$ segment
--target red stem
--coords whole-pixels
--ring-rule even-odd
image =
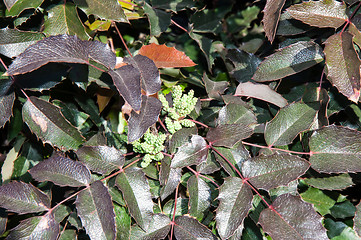
[[[179,183],[176,188],[175,198],[174,207],[172,219],[171,226],[171,233],[170,240],[172,240],[174,228],[175,222],[175,213],[176,213],[177,199],[178,193]]]
[[[113,22],[113,25],[115,28],[122,42],[130,56],[133,57],[133,55],[131,53],[124,40],[121,33],[120,32],[115,22],[113,20],[112,24]]]
[[[173,24],[187,33],[188,33],[188,30],[184,28],[175,22],[176,21],[171,20],[172,25]]]
[[[246,142],[242,141],[242,144],[256,147],[261,148],[267,148],[271,150],[283,151],[284,152],[296,154],[305,155],[312,155],[316,152],[300,152],[289,150],[276,148],[264,146],[256,144]]]
[[[360,1],[356,8],[353,12],[351,16],[346,20],[346,23],[341,31],[341,33],[343,33],[348,25],[351,23],[351,20],[357,12],[361,6],[361,2]]]
[[[205,124],[195,120],[191,119],[186,119],[193,122],[206,128],[208,128],[210,127]]]

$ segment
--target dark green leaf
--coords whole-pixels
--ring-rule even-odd
[[[4,185],[0,186],[0,206],[10,211],[22,214],[40,212],[49,210],[51,202],[48,196],[41,191],[30,184],[15,181]]]
[[[206,137],[207,141],[214,146],[222,146],[232,148],[234,144],[235,144],[241,140],[247,138],[252,135],[253,131],[253,129],[242,123],[240,124],[230,124],[220,125],[215,128],[211,128],[208,132]]]
[[[113,147],[103,146],[84,146],[79,148],[76,153],[78,157],[79,161],[83,162],[90,170],[103,174],[108,174],[114,170],[121,168],[124,164],[124,157],[122,152]]]
[[[190,128],[183,128],[174,133],[172,137],[169,141],[169,145],[168,150],[169,148],[170,153],[175,153],[176,149],[187,143],[191,139],[192,135],[197,135],[197,131],[198,132],[196,127],[192,127]]]
[[[345,201],[340,203],[335,204],[330,210],[332,216],[337,219],[343,219],[356,216],[355,215],[356,209],[356,207],[348,200]]]
[[[171,1],[167,0],[151,0],[152,6],[152,7],[159,8],[167,10],[173,10],[171,11],[177,12],[186,8],[192,8],[195,4],[196,3],[192,0],[175,0]]]
[[[217,230],[222,239],[226,239],[233,235],[234,233],[244,220],[252,206],[251,203],[252,203],[253,195],[251,190],[247,184],[243,183],[241,178],[233,177],[227,177],[219,190],[219,194],[218,199],[220,202],[216,214]]]
[[[116,232],[115,223],[115,215],[111,198],[109,193],[107,189],[101,181],[96,181],[91,184],[89,188],[82,190],[78,195],[76,201],[76,206],[79,216],[86,231],[90,238],[91,239],[102,240],[115,239]]]
[[[65,150],[76,149],[83,143],[85,139],[80,135],[79,131],[66,120],[60,112],[60,109],[50,103],[35,97],[30,97],[26,102],[23,107],[22,113],[24,122],[26,122],[30,129],[41,139],[46,142]]]
[[[332,173],[361,172],[361,157],[358,149],[361,145],[361,134],[360,132],[343,127],[332,125],[320,129],[314,132],[309,141],[310,150],[312,154],[310,158],[311,167],[320,172]]]
[[[128,122],[128,142],[132,142],[142,137],[149,127],[156,123],[160,112],[162,107],[162,103],[156,98],[148,96],[142,95],[142,100],[139,114],[134,111],[131,112],[131,116]]]
[[[208,228],[200,223],[195,219],[187,216],[181,216],[175,219],[174,234],[177,240],[178,239],[186,240],[203,239],[216,240],[217,238]]]
[[[299,197],[288,194],[285,194],[278,197],[273,203],[272,208],[267,208],[262,211],[259,220],[259,222],[263,228],[263,230],[267,233],[274,239],[313,239],[316,235],[318,240],[327,240],[328,238],[326,233],[326,229],[322,226],[321,220],[321,216],[315,212],[311,204],[302,201]]]
[[[223,13],[222,9],[218,8],[213,10],[206,9],[201,11],[196,12],[191,18],[191,22],[193,23],[192,27],[194,32],[209,32],[216,33],[220,31],[221,29],[221,21],[223,17]]]
[[[114,204],[115,217],[117,233],[116,239],[129,239],[130,235],[131,227],[131,218],[130,216],[127,212],[125,208],[116,204]]]
[[[121,6],[117,0],[75,0],[75,4],[81,9],[88,15],[92,14],[97,16],[103,19],[110,20],[112,20],[120,22],[128,22],[128,20]]]
[[[188,198],[183,198],[179,197],[178,199],[177,197],[177,204],[175,213],[175,217],[178,217],[184,215],[188,213],[188,202],[189,202]],[[170,218],[172,218],[174,211],[175,204],[173,203],[176,201],[172,200],[170,200],[164,205],[163,212]]]
[[[12,3],[7,5],[11,6],[10,8],[6,13],[7,16],[16,16],[20,14],[22,12],[27,9],[32,9],[32,8],[36,9],[37,8],[41,5],[44,0],[17,0]]]
[[[302,199],[307,202],[312,203],[316,211],[318,211],[321,215],[325,215],[330,213],[330,209],[333,207],[336,202],[337,201],[333,199],[322,191],[318,189],[310,187],[309,189],[301,194]]]
[[[215,56],[215,50],[212,44],[212,40],[211,39],[200,34],[195,33],[193,32],[189,32],[189,36],[195,41],[196,41],[204,55],[207,61],[208,66],[208,70],[210,71],[214,62]]]
[[[239,82],[249,82],[256,71],[259,64],[260,64],[261,60],[253,54],[245,52],[245,51],[237,49],[229,49],[227,52],[226,58],[230,60],[233,64],[234,65],[234,69],[230,72],[231,76],[237,80]]]
[[[304,33],[311,28],[310,26],[299,21],[291,17],[290,11],[286,11],[281,14],[276,34],[278,35],[285,36],[289,36],[296,35]]]
[[[171,227],[169,217],[163,214],[154,214],[153,213],[151,222],[146,232],[137,226],[132,226],[131,233],[131,238],[129,239],[149,240],[158,239],[164,239],[168,233]]]
[[[290,182],[296,179],[305,173],[308,169],[310,165],[309,162],[304,159],[294,155],[286,154],[276,154],[270,155],[260,155],[247,161],[243,162],[242,169],[242,173],[245,178],[249,179],[249,181],[254,187],[267,190],[277,187],[281,185],[286,185]]]
[[[153,204],[151,196],[150,189],[148,182],[143,172],[138,168],[127,168],[121,173],[117,176],[116,181],[117,186],[122,192],[130,213],[137,223],[143,230],[147,230],[152,218],[153,212]]]
[[[209,185],[202,179],[198,176],[193,175],[193,176],[189,178],[187,183],[187,187],[189,194],[189,214],[194,217],[200,221],[203,219],[206,213],[209,209],[211,204],[212,199],[211,198],[211,189]]]
[[[148,17],[148,19],[150,26],[150,32],[152,36],[159,36],[161,33],[166,31],[171,22],[171,14],[167,12],[158,9],[152,8],[149,4],[145,2],[143,8],[145,13]]]
[[[161,190],[161,199],[163,200],[167,197],[172,193],[173,193],[176,188],[180,182],[182,174],[181,173],[181,168],[171,168],[170,165],[170,161],[171,161],[170,157],[166,156],[167,157],[164,157],[161,163],[161,166],[159,176],[159,181],[162,186],[163,186]]]
[[[300,41],[290,45],[281,49],[275,53],[269,56],[264,60],[260,64],[252,79],[256,81],[261,82],[275,80],[280,79],[304,70],[309,68],[322,61],[323,61],[323,54],[322,49],[317,43],[310,41]]]
[[[205,85],[206,90],[209,98],[218,99],[216,100],[221,100],[221,95],[224,93],[228,86],[228,82],[227,81],[223,81],[217,82],[210,80],[206,74],[205,72],[203,75],[203,81]]]
[[[330,239],[337,240],[359,240],[361,239],[352,228],[347,225],[343,222],[339,221],[335,221],[329,218],[326,218],[324,222],[325,226],[328,230],[328,235]]]
[[[189,142],[178,148],[178,151],[174,156],[171,162],[171,168],[181,168],[187,166],[193,165],[197,165],[206,160],[208,151],[208,146],[205,140],[201,136],[197,135],[193,135],[191,138],[191,142]]]
[[[280,17],[281,11],[285,3],[285,0],[267,0],[266,7],[265,5],[264,12],[264,16],[262,21],[264,25],[265,34],[271,43],[273,42],[275,36],[278,23]]]
[[[356,211],[354,219],[354,228],[356,232],[360,237],[361,235],[361,203],[359,203],[356,207]]]
[[[87,168],[81,163],[59,155],[55,153],[52,157],[37,164],[37,165],[30,169],[30,173],[34,179],[41,182],[44,181],[50,181],[57,185],[62,186],[68,186],[77,187],[84,186],[88,185],[91,181],[91,174],[88,168]]]
[[[58,240],[72,240],[77,238],[77,234],[75,229],[67,229],[61,232],[59,238],[58,236]]]
[[[267,123],[265,131],[265,139],[268,146],[280,146],[290,144],[296,137],[300,133],[309,129],[311,125],[315,120],[318,104],[306,104],[301,102],[297,102],[289,105],[281,109],[275,117],[274,119]]]
[[[11,240],[39,239],[56,240],[58,237],[60,229],[59,224],[55,220],[53,214],[47,214],[43,216],[33,217],[24,220],[10,232],[6,239]]]
[[[305,182],[310,185],[316,188],[330,190],[341,190],[350,187],[354,184],[349,174],[345,173],[346,174],[342,174],[335,176],[327,176],[316,178],[308,178],[304,179]]]

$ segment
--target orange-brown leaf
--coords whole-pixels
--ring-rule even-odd
[[[168,47],[165,45],[159,45],[152,43],[153,44],[142,46],[138,53],[149,58],[154,61],[155,65],[159,68],[168,68],[187,67],[191,67],[197,65],[187,56],[186,56],[184,52],[179,51],[173,47]]]

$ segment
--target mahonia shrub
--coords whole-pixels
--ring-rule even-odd
[[[361,239],[360,175],[361,167],[360,49],[361,45],[360,0],[345,0],[289,1],[283,0],[263,1],[123,0],[5,0],[0,2],[0,71],[0,155],[1,165],[0,204],[0,239],[180,239],[318,239]]]

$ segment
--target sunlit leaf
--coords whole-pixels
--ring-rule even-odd
[[[244,162],[242,166],[242,173],[245,178],[249,179],[249,181],[254,187],[267,190],[277,187],[281,185],[286,185],[290,182],[296,179],[305,173],[308,169],[310,165],[306,160],[297,156],[288,154],[276,154],[270,155],[260,155]],[[270,166],[270,161],[272,163]]]
[[[203,76],[203,81],[209,98],[220,100],[221,98],[220,94],[221,95],[224,93],[228,86],[228,82],[226,81],[224,81],[216,82],[209,79],[206,73],[204,73]]]
[[[114,170],[121,168],[124,164],[124,157],[122,152],[113,147],[103,146],[84,146],[79,148],[76,153],[78,157],[79,161],[83,162],[90,170],[103,174],[108,174]]]
[[[130,65],[126,65],[121,67],[114,70],[110,70],[109,73],[113,80],[114,84],[119,92],[123,97],[135,111],[140,111],[142,101],[141,97],[140,74],[138,69]]]
[[[117,204],[113,204],[115,213],[115,217],[117,234],[116,239],[129,239],[130,235],[131,227],[131,221],[132,221],[130,216],[127,212],[126,208]]]
[[[319,172],[332,173],[361,172],[361,157],[359,153],[361,145],[361,133],[358,131],[343,127],[332,125],[330,126],[324,127],[314,132],[309,141],[310,150],[312,154],[310,158],[311,167]]]
[[[310,41],[299,41],[299,42],[292,44],[281,49],[275,53],[269,56],[261,62],[252,78],[254,80],[260,82],[275,80],[280,79],[304,70],[309,68],[324,60],[323,59],[323,54],[322,49],[317,43]]]
[[[242,182],[242,178],[232,177],[227,177],[219,190],[219,194],[218,199],[220,201],[219,205],[217,209],[216,216],[217,230],[222,239],[226,239],[233,235],[234,233],[244,220],[252,206],[251,203],[252,203],[253,195],[251,190],[247,184]]]
[[[285,0],[267,0],[266,7],[265,5],[264,12],[264,16],[262,21],[264,25],[264,27],[265,33],[270,42],[272,43],[274,39],[278,23],[280,17],[281,11],[285,3]]]
[[[318,212],[322,215],[331,214],[330,209],[335,205],[336,201],[322,191],[318,189],[310,187],[310,188],[305,191],[306,192],[301,193],[301,196],[303,200],[312,204],[317,212]]]
[[[37,239],[57,240],[60,230],[59,223],[55,221],[53,214],[47,214],[43,216],[32,217],[21,221],[19,225],[12,229],[10,233],[6,239],[13,240]]]
[[[217,171],[221,168],[216,159],[214,155],[215,154],[208,153],[207,160],[199,164],[196,168],[197,172],[204,174],[209,174],[213,173]]]
[[[132,110],[131,116],[128,122],[128,142],[132,142],[142,137],[147,130],[152,125],[157,122],[158,118],[162,105],[160,101],[156,98],[148,96],[142,95],[142,99],[141,106],[139,114],[133,111]]]
[[[152,60],[158,68],[168,68],[185,67],[189,67],[197,65],[189,58],[189,57],[185,55],[185,53],[178,50],[173,47],[168,47],[165,45],[158,45],[154,43],[151,44],[142,46],[138,53],[139,54],[147,57]]]
[[[14,60],[7,70],[7,74],[10,75],[23,74],[34,70],[50,62],[61,62],[74,63],[89,64],[89,58],[109,68],[114,68],[116,63],[116,59],[115,55],[106,44],[96,41],[82,41],[75,36],[67,35],[60,35],[56,36],[51,36],[40,41],[30,46]]]
[[[189,128],[183,128],[179,130],[173,134],[171,139],[169,140],[169,144],[168,148],[170,152],[171,153],[175,153],[178,147],[180,147],[185,144],[191,139],[192,135],[197,135],[197,131],[198,132],[196,127],[193,127]]]
[[[354,219],[354,228],[356,232],[360,237],[361,235],[361,203],[359,203],[356,207],[356,211]]]
[[[350,175],[348,174],[339,174],[341,175],[333,176],[325,176],[317,178],[308,178],[304,179],[305,182],[310,185],[316,188],[330,190],[341,190],[350,187],[354,184]]]
[[[24,51],[27,47],[39,40],[43,39],[44,35],[41,33],[35,32],[21,31],[17,29],[5,28],[1,29],[0,30],[0,53],[10,58],[14,57],[18,55]]]
[[[146,95],[151,95],[157,93],[161,88],[161,84],[160,75],[158,70],[155,64],[152,60],[145,56],[141,55],[136,55],[135,57],[131,58],[124,58],[124,62],[128,63],[132,65],[138,69],[141,75],[141,83],[142,89],[148,94]],[[160,53],[158,52],[158,54],[162,54]]]
[[[229,49],[227,52],[226,58],[230,60],[233,64],[235,68],[230,72],[231,76],[237,80],[239,82],[249,82],[256,71],[259,64],[260,64],[261,60],[253,54],[237,49]]]
[[[79,18],[75,5],[70,3],[60,4],[55,6],[49,10],[47,19],[44,23],[44,34],[47,36],[63,34],[75,35],[79,37],[80,39],[85,40],[89,40],[89,35],[85,32],[85,28]]]
[[[128,20],[121,6],[118,2],[117,0],[75,0],[74,3],[88,15],[92,14],[97,16],[103,19],[112,20],[120,22],[128,22]]]
[[[163,214],[152,214],[152,219],[148,228],[147,231],[143,231],[142,229],[137,226],[133,226],[131,230],[131,238],[129,239],[140,239],[144,240],[159,239],[164,239],[169,232],[170,228],[171,228],[170,221],[169,217]]]
[[[220,125],[215,128],[210,128],[210,129],[207,134],[206,139],[214,146],[222,146],[231,148],[232,146],[241,140],[247,138],[252,135],[253,131],[254,130],[242,123],[240,124],[230,124]]]
[[[281,109],[275,117],[274,119],[267,123],[265,131],[265,139],[268,146],[277,146],[286,145],[292,142],[295,137],[301,132],[309,129],[309,128],[314,121],[316,116],[318,106],[314,104],[307,104],[299,102],[297,103],[293,103]]]
[[[353,36],[347,32],[342,33],[333,35],[326,40],[324,50],[326,57],[327,77],[332,84],[344,95],[350,100],[357,103],[360,96],[360,70],[361,62],[355,49],[352,40]]]
[[[22,12],[27,9],[34,9],[38,8],[41,5],[44,0],[16,0],[11,2],[7,1],[8,2],[7,5],[8,11],[6,11],[6,16],[16,16],[20,14]]]
[[[256,84],[251,82],[247,82],[245,83],[241,83],[238,85],[236,90],[235,95],[240,96],[245,96],[259,99],[273,104],[281,108],[286,106],[287,105],[287,101],[286,99],[282,97],[282,95],[273,90],[267,85],[261,84]]]
[[[106,187],[105,187],[101,181],[96,181],[91,184],[89,188],[85,189],[78,194],[75,204],[80,218],[85,229],[91,240],[102,240],[115,239],[116,230],[115,227],[115,215],[113,207],[111,198]]]
[[[77,235],[77,233],[75,229],[65,229],[67,230],[63,230],[58,237],[58,240],[69,240],[76,239]]]
[[[2,128],[12,115],[13,106],[15,99],[15,93],[13,92],[5,95],[0,95],[0,109],[2,109],[1,113],[0,114],[0,128]]]
[[[39,138],[45,142],[57,147],[68,150],[72,149],[76,149],[86,140],[80,135],[79,131],[66,120],[61,113],[59,108],[55,106],[50,103],[40,99],[32,96],[26,102],[23,107],[23,117],[24,121],[29,127]]]
[[[49,210],[51,202],[48,196],[41,191],[30,184],[19,182],[14,181],[4,185],[0,186],[0,206],[10,211],[22,214],[40,212]]]
[[[150,188],[147,179],[141,169],[137,168],[127,168],[121,173],[117,176],[116,180],[116,184],[118,188],[122,191],[124,199],[126,202],[130,213],[137,223],[143,230],[147,230],[152,218],[153,212],[153,202],[151,197]]]
[[[307,1],[300,4],[295,4],[288,8],[287,10],[291,15],[294,18],[312,26],[321,27],[328,27],[337,28],[344,24],[348,18],[346,14],[346,5],[342,2],[334,0],[322,0],[318,1]]]
[[[171,168],[170,165],[170,157],[166,156],[162,161],[161,164],[159,176],[159,181],[162,186],[160,198],[163,200],[167,197],[172,193],[173,193],[176,188],[180,182],[182,174],[181,173],[181,168]]]
[[[55,154],[47,160],[42,161],[32,168],[30,169],[30,173],[34,179],[40,182],[45,181],[50,181],[60,186],[68,186],[77,187],[84,186],[89,184],[91,180],[91,174],[89,170],[81,163],[59,155]]]
[[[328,238],[326,233],[326,229],[322,226],[321,220],[321,216],[316,213],[311,204],[302,201],[299,197],[289,194],[285,194],[278,197],[273,203],[272,208],[267,208],[262,211],[260,216],[259,221],[264,231],[270,235],[274,239],[314,239],[315,235],[320,240],[327,240]]]
[[[191,217],[187,216],[181,216],[175,219],[174,234],[177,240],[178,239],[186,240],[197,239],[203,239],[216,240],[217,238],[208,228],[200,223],[195,219]]]
[[[193,165],[197,165],[206,160],[208,151],[208,146],[205,140],[201,136],[197,135],[193,135],[191,138],[190,142],[189,142],[178,148],[178,151],[174,156],[171,162],[171,167],[174,168],[181,168],[187,166]]]
[[[159,36],[161,33],[166,31],[171,22],[171,14],[167,12],[154,8],[147,3],[145,2],[143,7],[144,13],[148,16],[148,20],[150,25],[150,34],[153,36]]]
[[[187,183],[187,187],[189,194],[189,214],[193,216],[200,221],[202,220],[205,214],[210,207],[212,199],[211,198],[211,189],[209,185],[201,178],[197,176],[193,175],[193,176],[189,178]]]

